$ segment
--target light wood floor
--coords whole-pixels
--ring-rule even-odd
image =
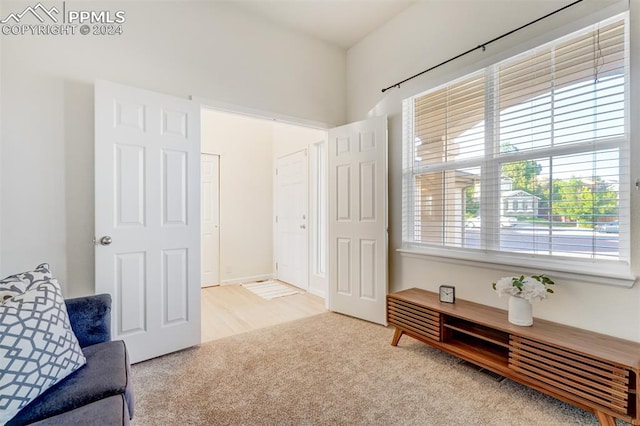
[[[226,285],[206,288],[202,289],[201,307],[202,327],[201,340],[205,342],[257,329],[287,322],[326,312],[324,299],[307,293],[293,295],[267,300],[260,297],[247,290],[240,285]]]

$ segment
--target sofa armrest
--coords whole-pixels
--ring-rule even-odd
[[[95,295],[70,299],[65,300],[68,313],[71,325],[81,347],[84,347],[99,343],[111,341],[111,296],[108,294]]]

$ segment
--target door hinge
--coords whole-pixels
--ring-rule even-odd
[[[278,223],[278,217],[276,214],[275,219],[275,223]]]
[[[276,261],[275,266],[276,272],[278,269],[278,261],[277,263]]]
[[[278,170],[276,167],[275,171],[276,177],[278,174]]]

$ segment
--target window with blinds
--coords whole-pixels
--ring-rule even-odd
[[[404,248],[438,247],[461,253],[479,250],[513,256],[567,258],[577,261],[629,263],[629,210],[628,59],[627,14],[622,14],[404,101],[403,228]]]

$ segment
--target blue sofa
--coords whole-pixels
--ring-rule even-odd
[[[65,300],[72,328],[87,360],[85,365],[43,393],[26,406],[8,422],[7,426],[33,424],[42,426],[47,425],[128,425],[134,414],[134,400],[131,382],[129,358],[124,341],[111,341],[110,319],[111,309],[111,297],[105,294]]]

